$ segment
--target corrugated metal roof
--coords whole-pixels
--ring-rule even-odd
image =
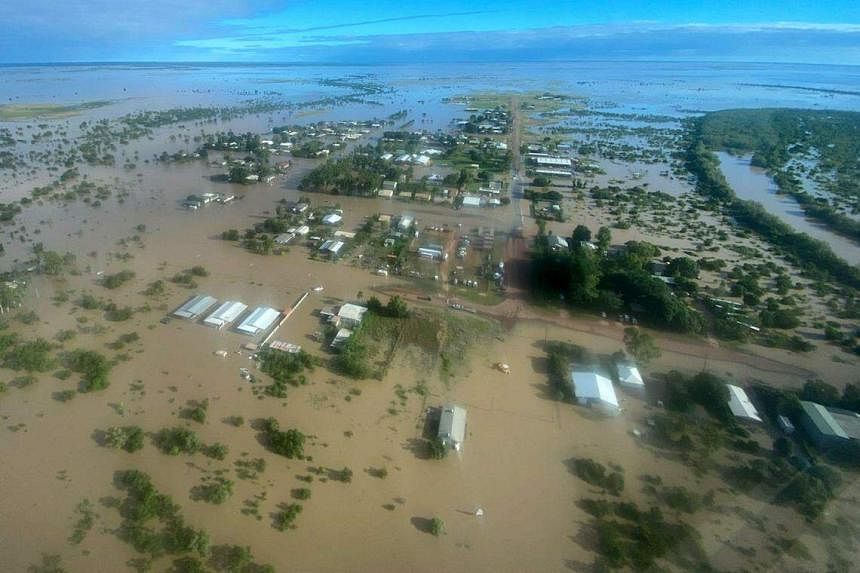
[[[753,420],[758,422],[762,421],[755,407],[749,399],[745,391],[740,387],[730,384],[725,384],[729,390],[730,396],[728,403],[730,409],[735,417],[738,417]]]
[[[196,295],[190,299],[175,311],[173,314],[179,317],[189,319],[195,319],[215,304],[218,301],[213,297],[206,295]]]
[[[845,439],[850,438],[823,405],[806,401],[799,402],[805,413],[819,432],[825,435],[834,436]]]
[[[622,363],[617,366],[620,384],[638,387],[644,387],[644,381],[637,367],[629,364]]]
[[[587,371],[574,371],[569,375],[574,385],[574,392],[577,399],[592,400],[597,400],[613,406],[617,408],[619,404],[611,380],[604,376],[595,372]]]
[[[235,321],[247,308],[247,305],[237,301],[227,301],[222,304],[204,320],[205,324],[220,328]]]
[[[449,403],[442,408],[438,436],[442,441],[454,445],[462,443],[465,437],[466,417],[466,412],[464,408]]]
[[[259,306],[249,316],[248,315],[236,329],[247,334],[255,335],[269,328],[277,319],[280,314],[280,312],[270,307],[264,306]]]

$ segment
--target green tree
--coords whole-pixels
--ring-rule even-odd
[[[601,226],[598,231],[596,236],[597,244],[600,250],[604,252],[607,250],[611,243],[612,238],[610,229],[605,226]]]
[[[579,223],[574,229],[572,233],[572,240],[574,244],[578,244],[581,242],[587,242],[591,240],[591,232],[588,227],[587,227]]]
[[[650,334],[634,327],[626,327],[624,333],[624,343],[627,350],[635,359],[639,363],[646,365],[652,361],[660,357],[661,352],[654,339]]]

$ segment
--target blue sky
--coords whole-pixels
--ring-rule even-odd
[[[520,0],[466,3],[450,0],[417,2],[324,0],[148,0],[136,2],[109,0],[1,0],[0,5],[0,62],[105,61],[245,61],[370,63],[408,61],[490,61],[498,59],[649,59],[779,61],[860,64],[860,0],[708,1],[612,0],[531,2]]]

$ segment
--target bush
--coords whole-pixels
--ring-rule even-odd
[[[301,504],[291,504],[283,505],[283,509],[275,515],[274,522],[274,526],[277,530],[282,531],[289,529],[295,528],[294,522],[303,509]]]
[[[448,453],[448,449],[442,442],[439,438],[434,438],[428,441],[428,446],[430,454],[433,459],[442,459],[446,457]]]
[[[304,500],[310,499],[311,495],[311,490],[308,488],[297,488],[292,490],[292,495],[295,499]]]
[[[102,355],[94,351],[77,350],[67,354],[64,358],[65,366],[73,371],[82,375],[82,391],[87,392],[105,389],[109,384],[108,376],[111,366],[107,359]]]
[[[190,274],[197,277],[205,277],[209,276],[209,272],[203,266],[197,265],[189,270]]]
[[[124,270],[110,275],[105,275],[102,280],[102,285],[109,289],[114,289],[118,288],[135,277],[135,272],[128,270]]]
[[[219,477],[210,482],[195,487],[192,491],[192,499],[199,500],[218,505],[224,503],[233,493],[233,489],[234,481]]]
[[[143,448],[144,442],[144,432],[139,426],[126,426],[124,427],[111,427],[106,432],[105,445],[112,448],[121,448],[130,453],[135,452]]]
[[[175,428],[163,429],[155,436],[155,445],[164,453],[170,455],[179,455],[180,453],[193,454],[200,450],[201,443],[196,433],[188,429],[179,427],[173,427]]]
[[[39,338],[34,340],[21,343],[7,351],[3,358],[3,365],[7,368],[14,370],[22,370],[30,372],[44,372],[54,367],[55,361],[50,355],[51,350],[54,348],[52,344],[44,339]]]
[[[624,488],[624,480],[623,475],[618,472],[607,473],[606,467],[599,463],[591,459],[583,458],[573,460],[573,469],[577,476],[584,481],[590,484],[601,488],[616,496],[620,495]]]
[[[229,450],[227,446],[218,442],[207,446],[203,446],[202,453],[206,456],[218,460],[224,460],[228,454]]]
[[[275,419],[271,418],[266,421],[264,430],[266,440],[270,449],[276,453],[284,456],[290,459],[301,459],[304,457],[303,448],[306,436],[296,429],[292,429],[285,431],[280,431],[279,425]]]
[[[445,529],[443,520],[437,517],[431,518],[430,526],[429,530],[431,534],[437,537],[444,533]]]

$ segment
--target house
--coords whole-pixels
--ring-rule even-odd
[[[236,328],[239,332],[253,336],[263,333],[273,325],[281,315],[280,311],[267,306],[257,306]]]
[[[600,411],[606,415],[615,416],[620,412],[618,400],[614,388],[610,379],[603,375],[593,371],[579,371],[573,370],[570,375],[571,390],[579,404]]]
[[[398,183],[395,181],[391,181],[387,180],[382,182],[382,188],[383,190],[387,190],[396,191]]]
[[[378,192],[378,197],[384,198],[387,199],[391,199],[394,195],[394,191],[390,189],[383,189]]]
[[[352,331],[346,328],[340,328],[336,334],[330,345],[333,348],[338,348],[344,344],[352,335]]]
[[[449,404],[442,407],[437,437],[444,446],[455,450],[460,451],[466,435],[466,410],[459,406]]]
[[[480,197],[467,195],[463,197],[462,206],[467,207],[481,207],[481,201]]]
[[[272,341],[269,345],[270,348],[281,351],[286,353],[295,354],[299,353],[301,351],[301,347],[302,346],[277,340],[276,341]]]
[[[221,305],[202,322],[207,325],[220,329],[233,322],[247,309],[247,305],[237,301],[226,301]]]
[[[622,387],[639,392],[644,392],[645,386],[644,381],[638,369],[635,365],[627,363],[619,363],[617,366],[619,382]]]
[[[309,204],[301,202],[295,203],[288,203],[287,207],[290,212],[294,214],[302,214],[309,208]]]
[[[417,165],[424,166],[428,166],[431,161],[430,157],[426,155],[418,155],[413,158],[413,162]]]
[[[206,295],[196,295],[190,299],[179,308],[173,312],[174,316],[191,320],[195,320],[216,304],[217,300],[213,297]]]
[[[337,257],[345,245],[344,241],[331,239],[323,242],[319,249],[320,253],[333,257]]]
[[[741,420],[759,422],[763,422],[754,406],[743,389],[737,386],[730,384],[725,384],[729,391],[730,397],[728,403],[730,410],[735,417]]]
[[[385,153],[380,156],[380,158],[381,160],[386,161],[390,161],[394,157],[392,153]]]
[[[275,244],[280,245],[286,245],[295,238],[295,234],[288,232],[289,233],[284,233],[277,235],[274,239]]]
[[[850,421],[849,417],[836,411],[836,417],[833,410],[813,402],[800,401],[802,410],[800,420],[802,426],[808,436],[818,448],[823,450],[846,445],[853,439],[841,422]],[[860,432],[856,431],[853,440],[860,440]],[[856,420],[858,415],[849,412]],[[837,415],[840,418],[844,417],[847,419],[837,419]]]
[[[322,223],[328,225],[336,225],[340,223],[343,218],[341,214],[335,213],[330,213],[325,215],[322,219]]]
[[[365,307],[349,303],[347,303],[341,306],[337,314],[338,320],[338,324],[351,328],[356,327],[361,323],[364,315],[369,310]]]
[[[417,252],[420,257],[436,261],[441,261],[447,259],[447,257],[442,246],[434,244],[429,244],[418,248]]]
[[[292,227],[287,229],[287,233],[291,233],[297,236],[305,236],[309,233],[310,229],[307,225],[303,225],[298,227]]]
[[[558,235],[549,235],[548,238],[549,247],[554,251],[566,250],[570,247],[566,239]]]
[[[407,214],[402,214],[399,219],[397,226],[400,231],[405,232],[409,231],[415,223],[415,217],[411,215]]]

